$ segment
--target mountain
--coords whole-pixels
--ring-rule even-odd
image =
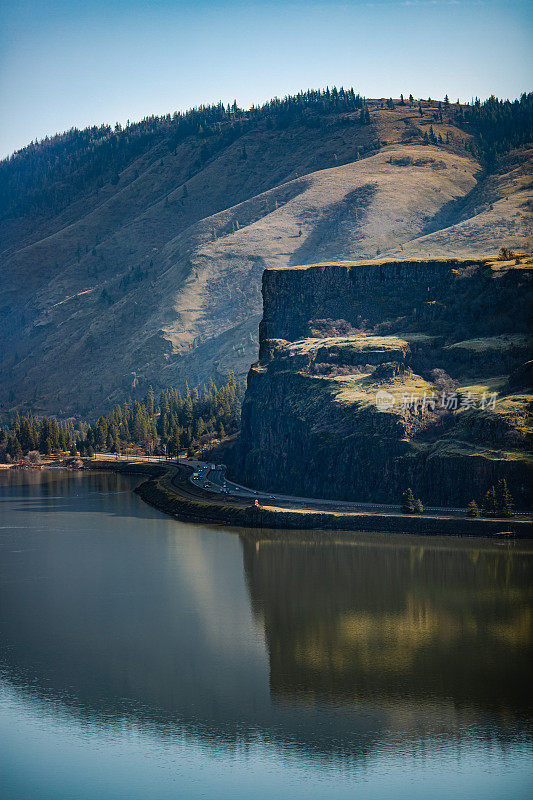
[[[221,105],[145,120],[134,125],[76,130],[28,146],[0,164],[0,400],[2,407],[66,414],[92,414],[152,385],[154,389],[220,378],[232,370],[241,378],[257,355],[257,328],[261,313],[260,278],[265,267],[306,264],[324,260],[371,259],[393,256],[475,256],[497,251],[501,246],[521,250],[532,248],[530,182],[533,94],[511,103],[494,100],[465,107],[442,101],[365,100],[350,90],[305,93],[246,111]]]
[[[263,281],[264,313],[260,328],[259,362],[251,366],[242,411],[242,428],[239,441],[227,459],[237,479],[262,490],[301,496],[395,504],[408,486],[430,506],[465,506],[472,498],[481,503],[488,488],[506,479],[519,508],[532,508],[532,480],[533,339],[529,322],[533,300],[533,256],[508,259],[429,259],[331,263],[265,270]]]

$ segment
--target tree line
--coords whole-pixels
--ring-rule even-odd
[[[513,148],[533,142],[533,92],[522,94],[520,98],[513,101],[497,99],[494,95],[482,103],[478,98],[470,104],[458,108],[453,118],[459,126],[472,133],[474,137],[470,148],[475,156],[488,167],[493,167],[498,158]]]
[[[15,414],[10,424],[0,428],[0,458],[4,461],[17,461],[32,454],[47,456],[68,452],[72,455],[91,456],[96,452],[118,453],[128,451],[174,456],[183,451],[193,451],[212,440],[237,432],[240,422],[240,410],[244,387],[231,374],[226,382],[218,388],[212,380],[207,385],[190,390],[187,385],[183,394],[175,388],[164,389],[157,402],[151,387],[141,401],[130,399],[91,423],[67,421],[59,421],[54,417],[22,416]]]
[[[506,479],[500,479],[496,485],[492,485],[486,492],[481,505],[484,515],[488,516],[509,517],[513,516],[514,500],[508,486]],[[471,500],[468,506],[468,512],[469,516],[477,517],[480,515],[479,508],[475,500]]]
[[[514,500],[507,483],[506,479],[500,479],[497,484],[491,486],[486,492],[481,503],[481,509],[484,516],[509,517],[513,517]],[[420,499],[415,497],[411,488],[409,487],[402,493],[401,500],[401,508],[403,513],[407,514],[424,513],[424,508]],[[467,514],[471,517],[480,517],[480,509],[475,500],[471,500],[468,505],[467,510]]]
[[[368,125],[371,119],[366,99],[353,89],[334,88],[322,90],[307,90],[246,109],[240,108],[237,103],[204,105],[186,111],[160,116],[149,116],[136,123],[94,126],[81,130],[77,128],[31,143],[0,162],[0,216],[11,217],[48,210],[57,213],[84,189],[99,189],[108,183],[117,185],[121,172],[143,153],[158,145],[162,154],[175,152],[181,143],[192,137],[198,149],[196,169],[210,157],[250,130],[261,126],[280,130],[299,125],[317,128],[326,115],[356,113],[353,120]],[[471,133],[473,137],[470,147],[487,165],[492,165],[497,158],[512,148],[533,141],[533,92],[512,101],[492,97],[482,102],[478,99],[464,105],[451,106],[447,96],[438,106],[435,119],[442,122],[444,111],[455,124]],[[381,107],[396,108],[391,97]],[[408,103],[412,107],[415,101],[411,93]],[[401,94],[400,106],[408,105]],[[419,101],[419,113],[424,115]],[[435,104],[429,98],[427,104]]]
[[[324,90],[310,90],[282,98],[277,98],[246,110],[238,107],[237,103],[204,105],[186,111],[160,116],[149,116],[136,123],[94,126],[81,130],[77,128],[31,143],[0,162],[0,215],[8,217],[37,212],[45,208],[56,213],[67,205],[82,190],[90,187],[101,188],[106,182],[118,183],[120,172],[148,149],[160,144],[168,152],[172,152],[189,137],[195,137],[202,142],[198,166],[216,151],[226,146],[246,132],[264,122],[267,127],[282,129],[297,123],[314,125],[317,118],[326,114],[362,111],[362,123],[370,122],[363,99],[354,89],[334,88]]]

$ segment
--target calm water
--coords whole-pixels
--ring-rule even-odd
[[[118,475],[40,473],[0,475],[0,792],[3,799],[62,800],[125,798],[396,798],[517,798],[529,796],[533,784],[531,710],[528,697],[532,633],[531,553],[518,543],[495,546],[472,540],[424,540],[407,537],[253,534],[178,523],[149,508],[131,492],[132,481]]]

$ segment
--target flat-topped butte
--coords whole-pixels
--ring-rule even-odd
[[[310,496],[394,503],[407,485],[429,505],[466,504],[472,499],[481,500],[488,486],[505,476],[520,506],[531,504],[532,366],[533,340],[530,334],[530,309],[533,305],[533,257],[521,255],[508,262],[496,257],[327,262],[305,266],[267,269],[263,277],[264,316],[260,326],[260,359],[250,372],[243,410],[243,428],[237,459],[239,472],[247,482],[263,488]],[[378,407],[378,392],[393,400]]]

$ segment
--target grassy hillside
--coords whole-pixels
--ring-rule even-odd
[[[304,95],[246,111],[219,106],[179,116],[150,119],[122,130],[91,129],[32,145],[0,165],[0,265],[0,339],[0,401],[4,408],[30,407],[35,410],[85,413],[103,409],[129,395],[189,380],[195,383],[233,371],[242,377],[257,354],[257,325],[261,311],[260,284],[263,268],[350,258],[377,258],[386,255],[473,255],[496,251],[501,246],[523,250],[531,247],[531,210],[528,195],[528,137],[531,97],[514,106],[466,108],[434,102],[364,101],[352,92]]]

